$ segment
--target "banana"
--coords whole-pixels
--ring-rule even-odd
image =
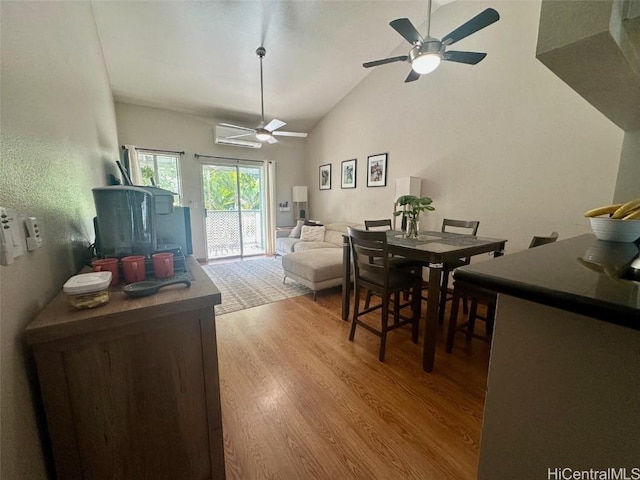
[[[615,204],[606,206],[599,207],[588,211],[583,215],[586,217],[595,217],[606,214],[612,214],[624,205],[622,204]]]
[[[617,219],[621,219],[633,211],[640,207],[640,197],[626,203],[621,206],[613,213],[612,218]]]
[[[636,209],[627,214],[624,218],[623,216],[623,220],[640,220],[640,207]]]

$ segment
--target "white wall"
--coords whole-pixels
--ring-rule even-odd
[[[304,144],[306,139],[278,137],[279,143],[275,145],[265,145],[260,149],[252,149],[215,145],[214,140],[214,125],[224,120],[207,118],[160,109],[116,102],[116,112],[120,144],[132,144],[140,147],[184,151],[181,163],[182,182],[184,194],[183,204],[192,208],[192,221],[194,256],[198,258],[205,258],[204,228],[204,211],[202,207],[201,163],[195,159],[194,154],[218,156],[241,159],[262,160],[271,160],[276,162],[276,203],[287,201],[291,204],[291,185],[304,185]],[[277,225],[291,225],[293,221],[293,212],[277,212],[276,221]],[[199,159],[204,162],[208,159]]]
[[[582,215],[587,209],[611,203],[614,193],[624,133],[534,58],[540,9],[539,1],[466,2],[457,1],[440,8],[434,14],[431,30],[432,36],[441,37],[489,6],[496,8],[502,17],[498,22],[454,45],[451,49],[488,52],[486,59],[475,67],[445,61],[435,72],[409,84],[402,83],[411,69],[407,63],[399,63],[377,67],[311,131],[306,148],[309,167],[307,182],[311,185],[310,198],[315,217],[327,221],[390,217],[396,178],[412,175],[424,178],[422,194],[433,198],[436,211],[422,220],[423,227],[439,229],[443,217],[480,220],[480,236],[508,238],[507,252],[526,248],[532,236],[558,231],[561,238],[588,232],[588,225]],[[387,188],[366,188],[366,156],[383,152],[389,153]],[[340,161],[358,158],[357,189],[340,190]],[[318,165],[332,163],[333,189],[318,190]],[[406,54],[409,45],[403,44],[394,54]],[[370,58],[353,61],[377,59],[373,51]]]
[[[106,184],[107,175],[116,171],[114,160],[118,154],[113,100],[89,2],[13,2],[1,1],[1,144],[0,205],[16,209],[20,213],[38,217],[44,236],[45,247],[17,258],[11,266],[0,266],[0,313],[1,403],[0,476],[3,480],[44,479],[51,464],[42,414],[33,362],[23,339],[23,330],[70,276],[76,273],[94,238],[92,219],[95,215],[91,189]]]

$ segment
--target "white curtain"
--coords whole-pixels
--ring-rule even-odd
[[[133,185],[143,185],[143,180],[140,166],[135,146],[131,145],[125,145],[125,150],[127,155],[129,168],[128,171],[131,181]]]
[[[267,255],[275,255],[275,241],[276,219],[276,187],[275,176],[276,164],[272,161],[267,161],[265,165],[266,204],[265,206],[266,244],[265,246]]]

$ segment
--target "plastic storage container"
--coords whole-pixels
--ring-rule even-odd
[[[63,286],[63,290],[67,295],[69,304],[76,309],[85,309],[94,308],[109,302],[110,298],[110,293],[109,288],[113,274],[109,271],[100,271],[76,275],[70,278]]]

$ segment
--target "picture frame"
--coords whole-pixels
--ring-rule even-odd
[[[387,168],[387,152],[382,154],[379,154],[368,156],[367,169],[367,187],[382,187],[386,186]]]
[[[331,164],[327,164],[319,166],[319,190],[327,190],[331,189]]]
[[[356,188],[356,175],[357,159],[353,159],[349,160],[341,161],[341,189],[347,189]]]

